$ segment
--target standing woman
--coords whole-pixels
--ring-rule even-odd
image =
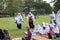
[[[50,13],[51,20],[50,18],[50,21],[52,25],[56,24],[55,18],[55,14],[53,10],[51,15]]]
[[[34,16],[30,11],[27,17],[30,28],[34,29],[32,28],[34,28],[34,23],[33,25],[34,20]]]
[[[17,24],[17,28],[20,29],[22,28],[23,20],[23,18],[21,14],[19,12],[18,14],[15,18],[15,23]]]
[[[60,30],[60,9],[57,13],[57,24]]]

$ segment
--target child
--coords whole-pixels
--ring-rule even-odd
[[[12,40],[8,31],[9,30],[4,29],[6,30],[3,30],[4,34],[5,35],[4,40]]]

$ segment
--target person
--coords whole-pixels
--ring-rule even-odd
[[[22,25],[24,21],[23,22],[23,18],[21,14],[19,12],[18,14],[15,18],[15,23],[17,24],[17,28],[20,29],[22,29]]]
[[[39,35],[41,33],[42,29],[42,28],[37,22],[34,29],[34,30],[32,34],[33,35]]]
[[[44,29],[48,32],[49,32],[49,28],[50,30],[49,25],[50,24],[43,22],[43,26],[47,29]]]
[[[55,14],[53,10],[51,15],[50,13],[51,20],[50,18],[51,22],[50,20],[51,24],[56,24],[55,18]]]
[[[27,36],[21,39],[24,40],[31,40],[32,32],[33,31],[31,31],[29,26],[27,26]]]
[[[4,38],[5,37],[3,32],[1,28],[0,31],[0,40],[3,40]]]
[[[33,25],[34,20],[34,16],[30,11],[27,17],[30,28],[34,29],[32,28],[34,28],[34,23]]]
[[[51,39],[53,38],[54,34],[53,28],[52,24],[49,24],[49,29],[50,27],[48,34],[48,38]]]
[[[59,29],[57,25],[55,24],[53,29],[54,33],[54,34],[56,37],[54,38],[58,38],[59,36]]]
[[[44,26],[42,26],[42,30],[41,33],[42,35],[46,35],[47,33],[46,27]]]
[[[41,33],[42,35],[46,35],[49,30],[49,28],[48,23],[43,22],[42,25],[42,29]]]
[[[60,10],[58,10],[57,15],[57,24],[59,28],[60,31]]]
[[[10,35],[7,29],[4,29],[3,31],[5,36],[3,40],[12,40]]]

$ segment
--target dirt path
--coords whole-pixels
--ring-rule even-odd
[[[21,38],[14,38],[11,40],[21,40]]]
[[[31,38],[35,38],[37,40],[52,40],[45,37],[40,36],[36,36]]]
[[[37,40],[52,40],[45,37],[38,36],[34,36],[31,38],[35,38]],[[15,39],[11,39],[14,40],[21,40],[21,38],[13,38]]]

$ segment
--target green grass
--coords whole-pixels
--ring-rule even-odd
[[[12,37],[23,37],[24,35],[25,30],[26,32],[26,26],[28,26],[28,23],[26,18],[24,18],[24,24],[22,26],[22,30],[18,30],[15,23],[14,22],[14,18],[12,17],[8,18],[0,18],[0,29],[8,29],[9,32]],[[50,23],[50,17],[48,16],[39,16],[38,18],[37,16],[37,20],[36,18],[34,23],[35,25],[37,21],[41,26],[42,22],[45,22]],[[55,40],[60,40],[60,39],[52,39]]]
[[[28,26],[28,23],[26,18],[24,18],[24,24],[22,26],[22,30],[18,30],[15,23],[14,22],[14,18],[12,17],[8,18],[0,18],[0,29],[8,29],[9,32],[12,37],[23,37],[24,35],[25,30],[26,32],[26,26]],[[36,18],[34,23],[39,22],[39,24],[42,24],[42,22],[48,22],[49,24],[50,18],[49,16],[41,16],[38,18],[37,16],[37,20]]]

